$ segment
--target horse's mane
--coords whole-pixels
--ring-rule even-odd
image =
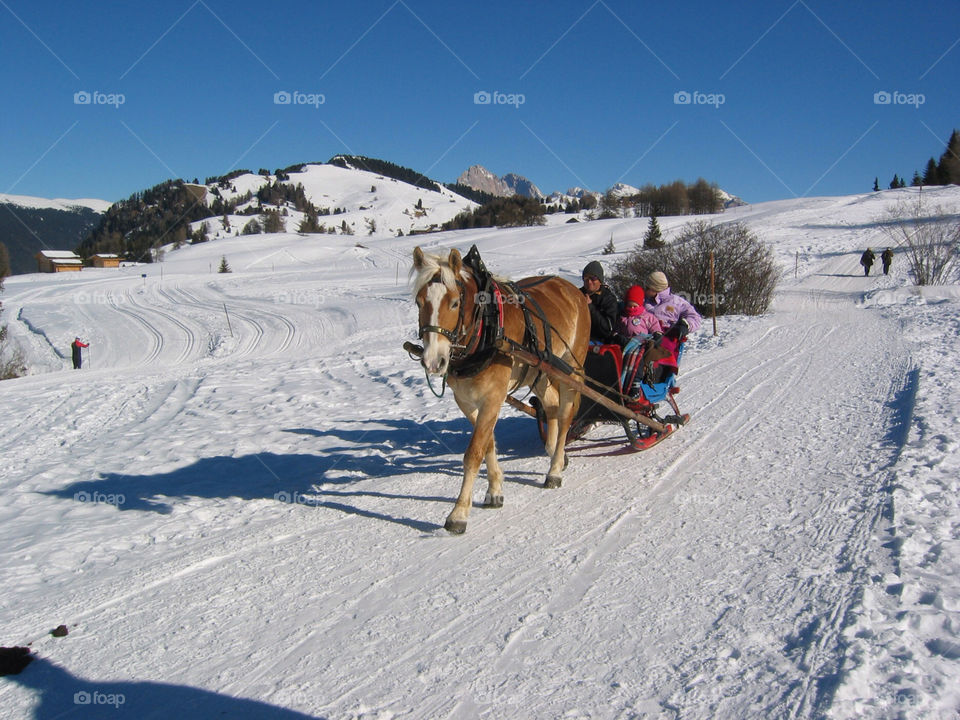
[[[422,266],[420,270],[412,269],[416,274],[413,280],[413,295],[416,297],[425,285],[431,281],[439,271],[441,282],[450,289],[456,289],[456,278],[449,264],[449,252],[446,256],[424,253]],[[464,265],[460,272],[460,278],[467,281],[471,276],[470,270]]]

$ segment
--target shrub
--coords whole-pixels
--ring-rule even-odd
[[[717,314],[758,315],[769,308],[780,272],[770,248],[753,235],[745,225],[738,223],[714,225],[699,221],[686,225],[677,240],[661,248],[652,249],[637,248],[615,267],[611,276],[611,286],[621,297],[632,284],[642,285],[651,272],[659,270],[666,274],[673,292],[686,298],[703,313],[708,313],[711,307],[710,256],[713,251]]]
[[[895,246],[902,248],[911,275],[917,285],[941,285],[951,281],[960,247],[960,223],[955,216],[951,217],[941,208],[935,208],[924,212],[919,195],[916,203],[902,202],[889,210],[879,221],[879,227]]]

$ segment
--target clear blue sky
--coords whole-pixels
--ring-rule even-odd
[[[704,178],[751,202],[801,196],[848,194],[869,190],[876,175],[885,188],[895,171],[909,179],[932,156],[939,157],[952,129],[960,127],[960,14],[955,3],[837,2],[822,0],[656,3],[631,0],[442,2],[435,0],[270,3],[241,0],[171,0],[163,2],[0,0],[0,193],[116,200],[172,177],[203,178],[239,168],[276,168],[348,153],[379,157],[451,182],[471,164],[482,164],[499,175],[517,171],[548,192],[581,186],[600,191],[619,181],[637,185]]]

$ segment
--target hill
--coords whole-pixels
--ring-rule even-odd
[[[272,172],[262,170],[255,174],[245,170],[207,179],[205,183],[186,183],[180,180],[168,181],[113,205],[98,226],[80,246],[80,255],[87,256],[97,252],[114,252],[140,262],[153,262],[164,249],[212,239],[281,231],[308,234],[338,234],[368,236],[394,236],[436,230],[462,210],[473,208],[477,204],[413,171],[384,161],[353,156],[336,156],[327,164],[305,163]]]

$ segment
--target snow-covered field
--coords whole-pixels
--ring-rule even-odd
[[[411,250],[477,245],[491,270],[516,277],[555,272],[574,280],[610,239],[624,252],[647,230],[645,218],[508,230],[467,231],[403,239],[281,235],[223,239],[169,253],[160,265],[7,278],[3,316],[28,353],[32,375],[2,383],[0,500],[0,645],[31,645],[37,658],[23,673],[0,679],[3,717],[512,718],[955,718],[960,710],[960,530],[957,441],[960,424],[960,288],[914,289],[898,256],[890,276],[863,277],[857,260],[863,247],[886,245],[874,221],[909,189],[858,196],[784,201],[730,209],[718,221],[742,220],[774,247],[785,271],[772,312],[759,318],[720,318],[715,338],[709,322],[692,339],[681,372],[681,405],[694,419],[665,443],[643,454],[625,452],[620,434],[608,425],[574,445],[561,489],[540,488],[547,466],[533,421],[506,408],[496,429],[506,477],[503,509],[474,508],[466,535],[450,537],[441,527],[456,495],[468,428],[450,396],[436,399],[400,345],[415,336],[416,317],[406,284]],[[92,344],[83,371],[69,370],[69,343],[76,334]],[[924,190],[930,200],[960,214],[960,187]],[[663,218],[667,238],[687,219]],[[215,273],[225,255],[234,273]],[[61,623],[69,636],[49,635]]]

